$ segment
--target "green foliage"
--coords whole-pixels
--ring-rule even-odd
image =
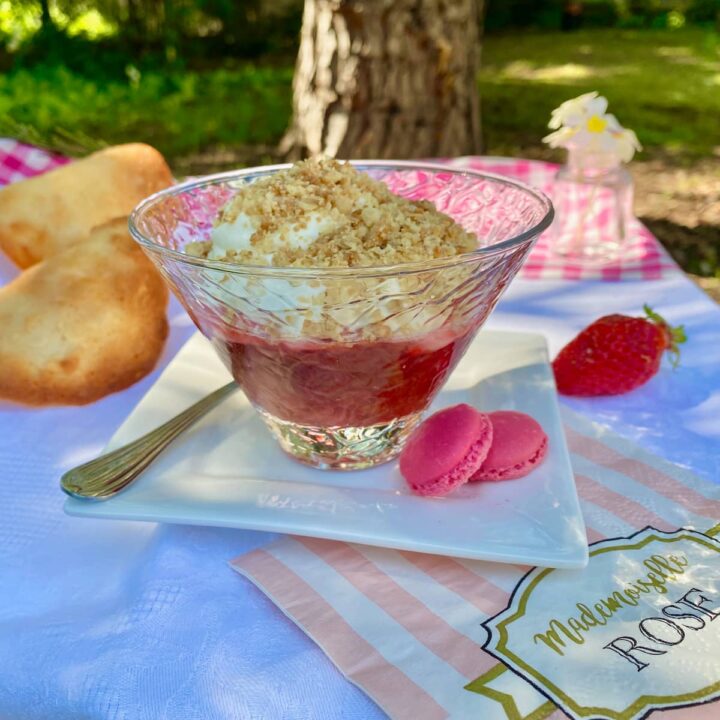
[[[621,0],[596,0],[585,4],[582,19],[582,26],[586,28],[593,27],[612,27],[618,25],[621,19],[621,15],[622,9]]]
[[[689,22],[707,24],[715,24],[720,30],[720,0],[695,0],[687,11],[686,16]]]
[[[71,57],[70,66],[78,72],[82,67],[88,75],[94,75],[94,63],[90,62],[88,41],[103,41],[98,48],[103,71],[123,66],[130,59],[149,66],[164,62],[172,64],[180,58],[183,64],[228,58],[254,58],[269,54],[294,54],[297,48],[303,0],[139,0],[47,0],[50,12],[43,23],[39,0],[0,0],[0,47],[4,46],[17,53],[25,66],[37,63],[56,63],[60,57]],[[106,54],[123,56],[125,63],[103,58]]]
[[[711,154],[720,148],[720,37],[712,31],[684,28],[676,31],[589,30],[572,33],[531,33],[486,37],[483,49],[483,65],[480,82],[486,143],[493,153],[518,155],[529,149],[537,153],[540,139],[546,132],[551,110],[564,100],[595,89],[608,98],[611,110],[623,124],[635,130],[646,149],[651,153],[659,151],[689,158]]]
[[[584,28],[603,27],[648,28],[679,28],[686,22],[706,24],[720,22],[720,0],[581,0],[580,26]],[[561,29],[563,10],[569,3],[564,0],[487,0],[485,25],[488,32],[518,28]]]
[[[84,136],[109,144],[132,140],[142,140],[155,145],[171,159],[212,146],[273,143],[279,138],[287,123],[291,106],[291,69],[245,65],[230,69],[217,69],[210,72],[136,72],[124,81],[108,82],[88,79],[61,66],[35,66],[32,70],[21,69],[0,77],[0,135],[25,127],[33,129],[36,142],[56,146],[63,133],[70,138]]]
[[[559,5],[557,1],[550,2],[544,0],[486,0],[485,7],[485,29],[489,32],[511,28],[538,26],[544,26],[543,21],[552,23],[552,27],[559,27]],[[552,17],[553,10],[557,11],[557,17]]]

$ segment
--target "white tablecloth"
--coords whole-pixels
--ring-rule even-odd
[[[86,407],[33,410],[0,405],[0,719],[206,720],[214,718],[288,720],[316,718],[372,720],[384,715],[362,692],[343,679],[322,653],[254,587],[227,567],[226,561],[275,537],[258,532],[77,519],[63,515],[58,479],[63,471],[96,455],[189,335],[192,325],[177,304],[172,304],[172,335],[159,368],[135,387]],[[572,401],[568,404],[657,453],[720,483],[720,309],[678,272],[677,277],[655,282],[592,283],[515,281],[489,322],[489,327],[545,332],[553,354],[593,317],[611,312],[639,313],[647,301],[673,323],[685,323],[690,340],[684,348],[681,367],[673,372],[667,368],[646,386],[625,397]]]

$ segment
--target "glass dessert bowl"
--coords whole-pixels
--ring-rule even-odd
[[[241,264],[189,254],[186,250],[209,241],[221,210],[242,188],[291,166],[279,165],[224,173],[181,184],[147,198],[130,216],[130,231],[165,277],[201,332],[207,337],[283,449],[298,460],[319,468],[360,469],[393,459],[518,270],[536,238],[552,222],[552,204],[542,193],[515,181],[497,176],[415,162],[360,161],[352,163],[356,169],[386,184],[395,195],[413,200],[427,200],[477,238],[477,248],[455,255],[389,265],[367,265],[351,267],[302,267]]]

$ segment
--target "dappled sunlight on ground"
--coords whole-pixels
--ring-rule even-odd
[[[684,62],[688,60],[692,62],[698,61],[692,49],[686,46],[661,46],[655,49],[655,54],[661,57],[670,59],[679,62]]]
[[[703,58],[695,54],[691,48],[674,46],[672,47],[660,47],[655,50],[655,54],[667,61],[679,65],[688,65],[695,66],[705,71],[713,72],[714,71],[720,71],[720,61],[714,61]]]
[[[649,162],[638,161],[631,168],[636,184],[635,211],[687,271],[699,275],[711,275],[720,272],[720,160],[708,159],[697,163],[692,167],[673,167],[661,160],[657,159]],[[708,279],[700,285],[716,299],[720,300],[720,273],[717,280]]]
[[[507,65],[501,72],[501,76],[510,79],[522,79],[553,82],[572,81],[589,78],[601,74],[607,74],[607,72],[590,66],[571,63],[547,67],[534,67],[526,61],[518,60]]]

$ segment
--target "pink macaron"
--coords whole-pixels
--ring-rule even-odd
[[[514,479],[525,476],[542,463],[547,453],[548,439],[541,426],[531,417],[523,413],[512,411],[497,411],[488,414],[493,430],[493,443],[478,471],[471,477],[472,481],[500,481]]]
[[[425,420],[411,435],[400,456],[400,471],[412,490],[419,495],[437,497],[446,495],[457,487],[465,483],[478,471],[489,452],[493,440],[492,426],[488,416],[465,404],[459,404],[437,412]]]

